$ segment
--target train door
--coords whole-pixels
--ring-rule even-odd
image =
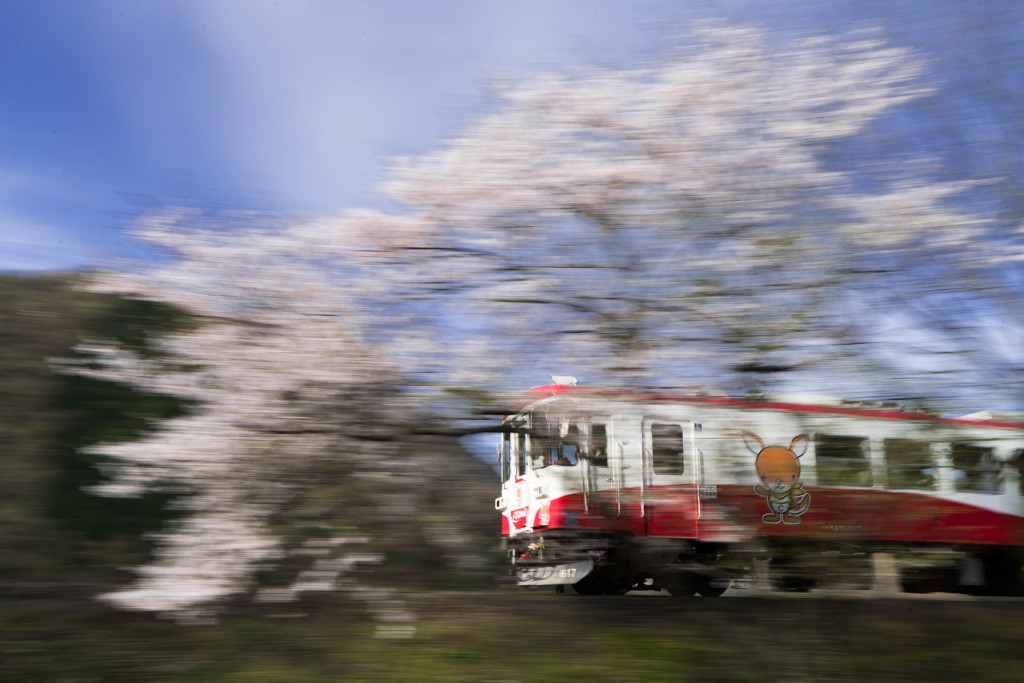
[[[643,534],[644,492],[640,421],[629,415],[614,415],[612,427],[613,433],[609,440],[609,459],[612,484],[615,496],[615,516],[619,518],[619,527],[630,530],[634,533]]]
[[[700,509],[698,491],[700,465],[694,438],[693,423],[650,419],[643,422],[643,514],[647,534],[653,536],[680,537],[696,537]]]
[[[609,520],[634,517],[642,524],[642,493],[641,464],[638,427],[628,416],[617,415],[612,417],[591,419],[588,426],[587,452],[584,459],[586,466],[584,484],[586,511],[592,520]]]
[[[609,455],[612,435],[611,426],[608,420],[592,419],[587,427],[587,434],[584,457],[584,502],[586,514],[596,518],[611,518],[617,515],[617,494]]]

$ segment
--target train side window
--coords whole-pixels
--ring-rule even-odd
[[[892,489],[910,489],[929,490],[934,488],[936,480],[936,469],[932,457],[930,443],[907,439],[884,439],[884,447],[887,469],[887,486]]]
[[[999,489],[999,463],[993,458],[993,449],[965,443],[953,443],[952,448],[953,475],[955,490],[962,491],[996,493]]]
[[[604,467],[608,467],[607,433],[606,424],[591,424],[590,431],[589,446],[589,455],[590,461],[594,466]]]
[[[684,459],[684,443],[682,427],[678,424],[662,423],[651,423],[652,460],[653,470],[656,475],[680,475],[684,473],[685,466]]]
[[[873,482],[867,448],[867,439],[863,437],[830,435],[815,435],[815,452],[817,479],[819,485],[847,486],[871,486]]]

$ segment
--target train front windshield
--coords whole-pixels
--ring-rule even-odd
[[[515,417],[506,422],[499,454],[502,482],[524,476],[529,469],[537,471],[555,467],[573,468],[579,466],[585,460],[599,467],[607,467],[607,433],[604,423],[593,422],[582,416],[571,406],[555,403]]]
[[[545,421],[535,427],[531,432],[531,445],[530,449],[533,469],[540,469],[552,466],[574,466],[578,464],[583,445],[579,425],[571,422],[566,418],[554,423]]]

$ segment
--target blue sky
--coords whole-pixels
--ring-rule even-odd
[[[103,263],[132,250],[121,237],[124,215],[153,198],[183,192],[242,193],[265,200],[269,196],[289,210],[322,212],[371,201],[371,190],[386,156],[426,151],[485,105],[489,81],[576,63],[632,64],[666,30],[655,20],[676,13],[667,3],[492,3],[195,1],[153,2],[15,2],[6,2],[0,31],[0,270],[62,269]]]
[[[47,2],[7,0],[0,23],[0,271],[66,269],[107,263],[134,250],[123,234],[125,218],[156,198],[186,194],[274,204],[287,211],[328,212],[373,201],[372,190],[387,156],[425,152],[486,106],[488,82],[581,65],[632,66],[664,52],[693,20],[720,17],[732,22],[761,24],[785,37],[795,32],[834,32],[862,25],[882,25],[890,40],[922,49],[959,96],[925,104],[892,123],[907,146],[940,151],[964,173],[991,175],[998,169],[1020,174],[1021,148],[1006,148],[1008,161],[976,153],[978,145],[997,142],[1020,117],[1021,72],[1020,48],[1024,11],[1011,2],[785,2],[772,0],[450,2],[208,0]],[[998,86],[1004,104],[988,104],[964,89],[973,82]]]

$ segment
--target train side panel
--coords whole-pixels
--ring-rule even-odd
[[[692,573],[696,585],[713,594],[708,582],[716,575],[713,564],[734,553],[773,552],[778,548],[852,548],[862,553],[887,548],[955,549],[970,556],[989,557],[996,553],[1005,584],[1019,588],[1020,549],[1024,546],[1024,507],[1018,469],[1024,449],[1021,426],[972,420],[946,420],[890,412],[693,399],[560,393],[529,405],[511,422],[519,434],[505,439],[502,494],[496,501],[517,575],[555,584],[560,572],[582,577],[591,592],[616,592],[624,587],[671,585],[684,594],[690,590],[680,576]]]

